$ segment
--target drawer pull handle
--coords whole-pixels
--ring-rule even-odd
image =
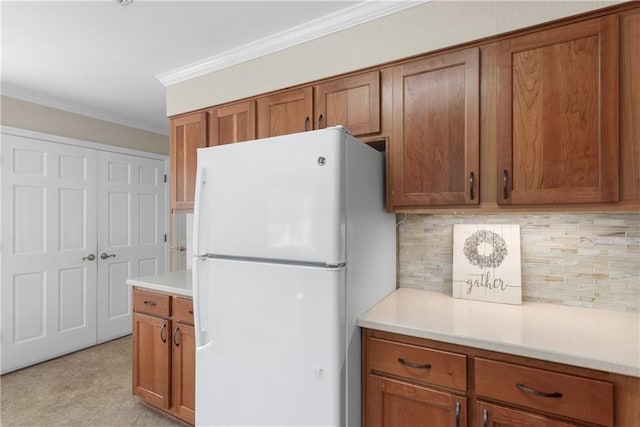
[[[520,390],[527,393],[533,394],[539,396],[553,398],[559,398],[563,397],[563,394],[559,392],[544,392],[530,388],[520,383],[515,383],[516,387]]]
[[[189,310],[188,313],[189,315],[193,315],[193,310]]]
[[[402,358],[398,358],[398,362],[403,365],[413,368],[420,369],[429,369],[431,368],[431,364],[420,364],[408,361]]]
[[[146,300],[144,301],[144,305],[154,307],[152,306],[156,306],[156,302],[152,301]]]

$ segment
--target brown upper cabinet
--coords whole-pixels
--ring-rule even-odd
[[[503,40],[498,44],[498,53],[497,192],[497,203],[502,204],[539,204],[613,202],[619,199],[618,88],[618,16],[614,14]]]
[[[210,111],[210,141],[209,145],[214,146],[256,139],[256,105],[255,100],[245,101],[212,108]]]
[[[393,70],[393,126],[389,154],[389,166],[391,170],[391,209],[421,206],[466,205],[478,204],[479,156],[479,49],[475,47],[430,57],[395,66]]]
[[[495,212],[510,210],[586,209],[637,210],[640,206],[640,128],[638,119],[640,100],[640,9],[635,1],[605,10],[597,10],[584,15],[471,42],[466,45],[383,65],[376,69],[331,78],[211,108],[206,113],[196,112],[171,118],[172,209],[192,210],[195,179],[196,147],[229,143],[342,125],[367,144],[386,152],[387,210],[399,212],[442,212],[446,209]]]
[[[258,98],[257,103],[258,138],[263,138],[306,131],[313,129],[313,88],[310,86],[300,88],[278,93],[264,97]]]
[[[319,129],[339,125],[346,127],[353,136],[359,136],[380,133],[380,70],[373,71],[339,79],[320,84],[315,87],[315,109],[316,119],[315,128]]]
[[[207,146],[207,112],[197,112],[171,118],[170,127],[171,132],[170,141],[171,187],[171,207],[173,211],[193,210],[197,156],[196,149]]]
[[[639,211],[640,195],[640,122],[638,118],[640,114],[640,54],[640,7],[621,12],[619,21],[620,31],[620,98],[619,102],[620,108],[620,173],[621,177],[620,188],[620,200],[629,204],[634,211]]]

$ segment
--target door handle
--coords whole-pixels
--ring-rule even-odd
[[[89,254],[89,255],[82,258],[82,260],[87,260],[91,261],[95,260],[96,256],[93,254]]]
[[[470,200],[474,200],[474,172],[472,171],[469,176],[469,194]]]
[[[105,259],[112,257],[114,257],[115,259],[116,255],[114,254],[108,254],[104,252],[102,254],[101,252],[100,258],[104,260]]]
[[[166,339],[165,335],[164,337],[164,332],[167,326],[167,323],[163,323],[163,324],[160,331],[160,337],[162,342],[165,343],[167,342]]]
[[[180,346],[179,342],[176,341],[176,337],[179,331],[179,327],[176,327],[173,334],[173,338],[172,339],[175,346],[178,347]]]

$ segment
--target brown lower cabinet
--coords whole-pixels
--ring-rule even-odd
[[[467,402],[466,397],[449,392],[405,382],[376,375],[370,375],[367,383],[368,387],[367,394],[368,401],[367,426],[374,426],[461,426],[467,424],[466,412]]]
[[[529,412],[525,410],[515,409],[504,406],[478,401],[476,404],[476,412],[481,416],[481,424],[476,424],[485,427],[508,427],[515,426],[542,427],[564,427],[575,426],[576,424],[569,423],[556,419],[542,415]]]
[[[132,367],[132,390],[143,402],[191,424],[195,424],[195,337],[193,323],[193,311],[191,298],[171,294],[167,294],[134,287],[133,292]]]
[[[623,427],[640,425],[640,378],[632,377],[463,346],[369,329],[363,329],[363,426],[467,426],[619,426]]]

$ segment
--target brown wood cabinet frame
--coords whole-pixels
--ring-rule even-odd
[[[390,123],[392,114],[391,107],[391,79],[389,71],[393,67],[417,60],[473,47],[480,47],[480,171],[478,192],[481,198],[479,205],[419,205],[394,208],[397,213],[446,213],[466,211],[479,213],[548,211],[636,211],[640,209],[640,125],[636,118],[639,114],[640,96],[640,62],[637,54],[640,36],[640,2],[632,1],[544,23],[421,54],[297,86],[275,91],[236,101],[241,102],[253,100],[259,102],[264,98],[283,95],[291,91],[305,89],[312,92],[313,87],[331,81],[374,71],[381,71],[381,137],[388,137],[388,147],[392,147],[395,142]],[[496,147],[498,138],[498,80],[497,76],[498,44],[505,40],[538,32],[553,30],[568,25],[614,14],[619,14],[620,94],[619,129],[619,202],[589,203],[542,203],[519,205],[497,203],[502,180],[499,189],[495,182],[502,179],[498,164],[499,153]],[[387,176],[394,173],[396,166],[388,162]],[[315,120],[310,119],[309,129],[315,127]],[[172,175],[175,174],[172,157]],[[605,182],[614,178],[605,176]],[[605,159],[610,155],[605,153]]]

